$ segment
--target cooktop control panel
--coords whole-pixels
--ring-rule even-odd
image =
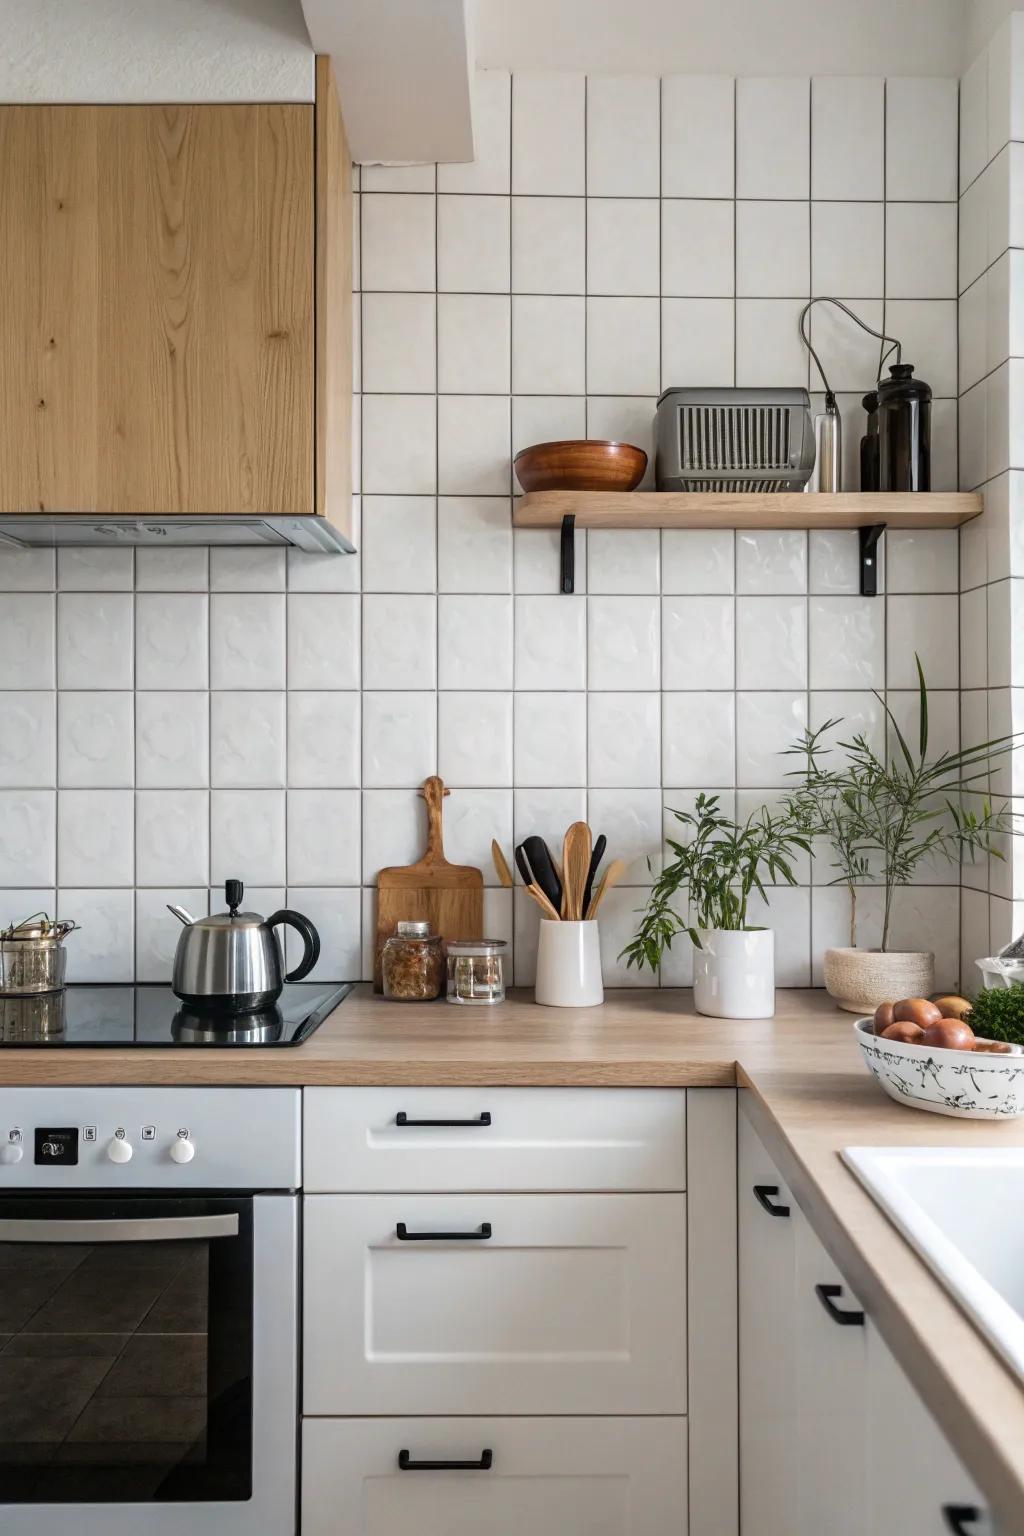
[[[52,1188],[247,1188],[260,1187],[291,1189],[300,1186],[300,1091],[290,1089],[0,1088],[0,1190]]]

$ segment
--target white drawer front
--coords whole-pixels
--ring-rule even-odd
[[[672,1089],[536,1089],[324,1088],[304,1091],[304,1185],[308,1192],[494,1190],[608,1190],[675,1191],[685,1189],[685,1092]]]
[[[304,1536],[529,1536],[686,1536],[686,1419],[450,1419],[305,1420],[303,1426],[303,1482],[301,1527]],[[400,1471],[398,1453],[406,1449],[413,1460],[478,1460],[485,1448],[493,1452],[490,1470]]]
[[[304,1201],[305,1312],[304,1412],[329,1415],[504,1413],[675,1414],[685,1412],[685,1195],[488,1196],[312,1196]],[[418,1239],[407,1234],[479,1233],[490,1225],[490,1237]]]

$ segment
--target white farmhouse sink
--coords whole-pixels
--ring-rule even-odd
[[[1010,1366],[1024,1381],[1024,1161],[1024,1148],[928,1148],[854,1148],[842,1151],[846,1163]]]

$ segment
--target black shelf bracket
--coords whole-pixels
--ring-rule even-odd
[[[560,584],[559,589],[562,594],[573,595],[575,587],[575,547],[574,543],[575,515],[567,514],[562,517],[560,540]]]
[[[873,597],[878,596],[878,543],[887,526],[883,523],[859,527],[860,596]]]

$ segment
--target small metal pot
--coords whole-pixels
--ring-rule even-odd
[[[49,920],[46,914],[38,913],[20,923],[0,930],[0,995],[24,996],[58,991],[64,986],[67,954],[63,944],[64,937],[78,926],[74,921]]]

